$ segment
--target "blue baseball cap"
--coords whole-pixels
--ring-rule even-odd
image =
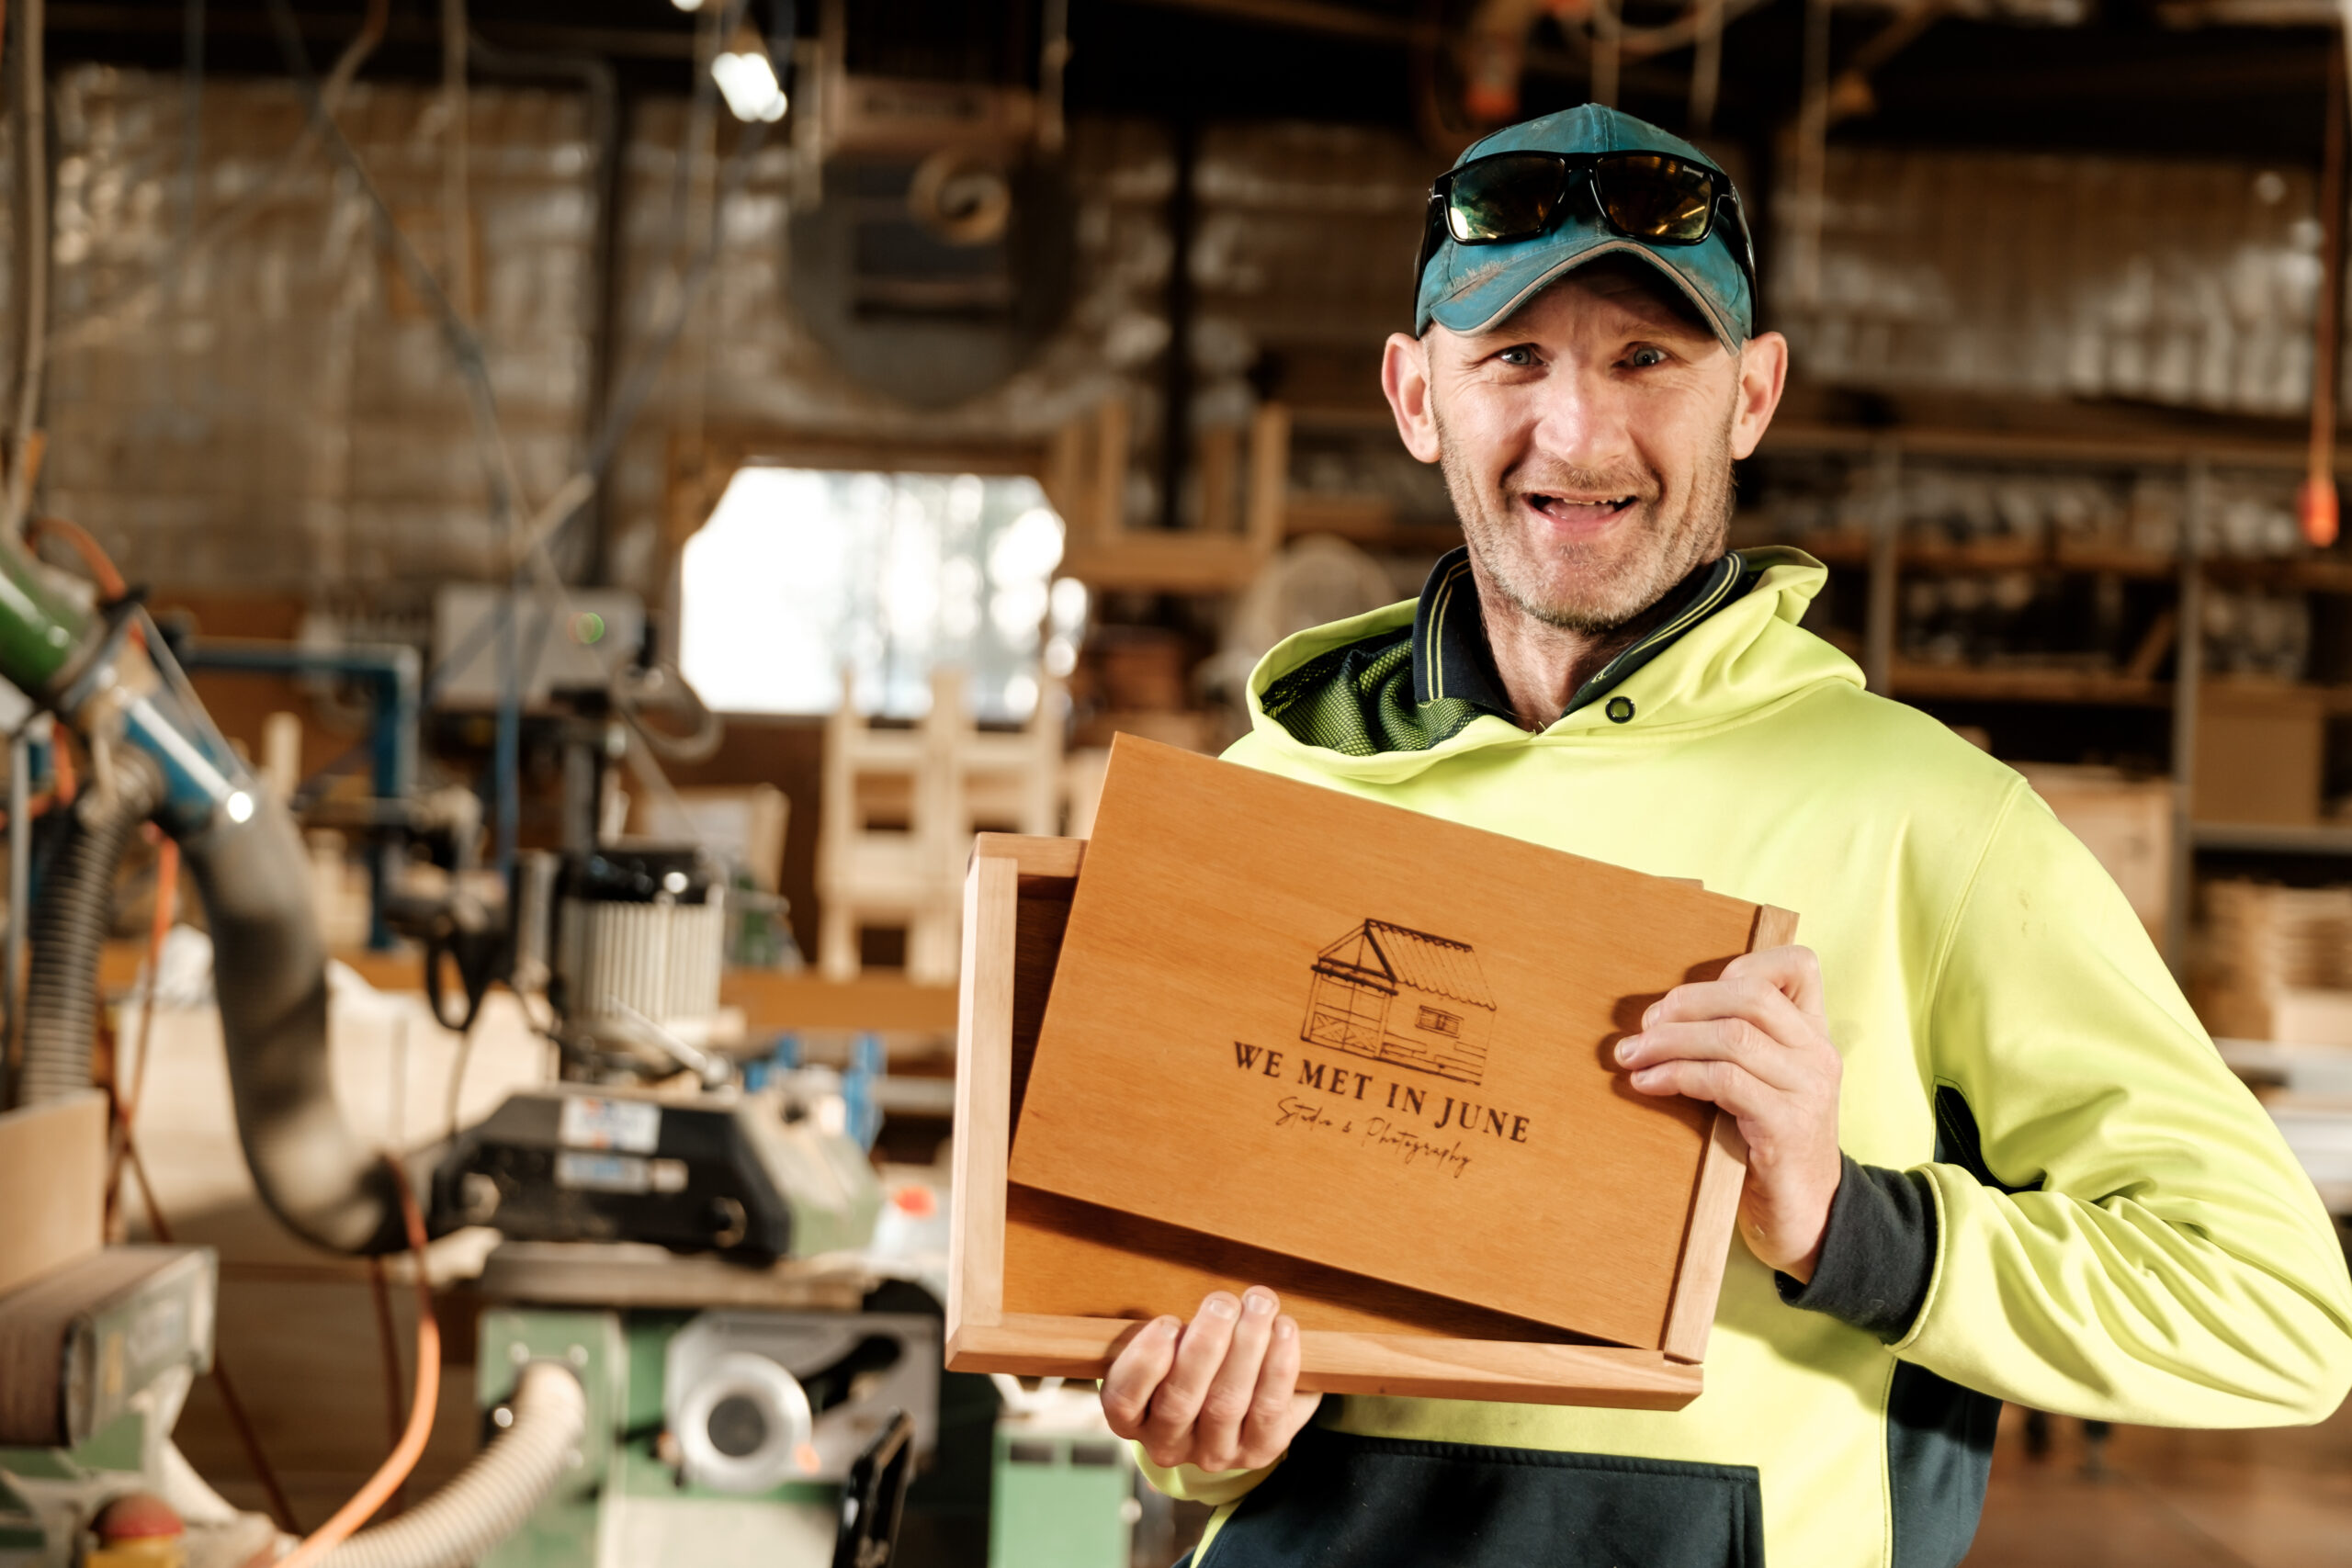
[[[1459,333],[1483,331],[1521,307],[1548,285],[1577,267],[1610,254],[1631,254],[1651,264],[1687,296],[1728,349],[1737,350],[1754,332],[1754,289],[1737,248],[1745,239],[1722,221],[1698,244],[1654,245],[1616,233],[1588,206],[1573,205],[1555,226],[1532,239],[1475,246],[1461,246],[1449,234],[1430,256],[1419,281],[1415,333],[1424,334],[1433,321]],[[1589,104],[1505,128],[1472,145],[1456,161],[1454,168],[1498,152],[1533,151],[1570,154],[1643,151],[1668,153],[1723,175],[1721,167],[1692,145],[1641,119],[1603,106]]]

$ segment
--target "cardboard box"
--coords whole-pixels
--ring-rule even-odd
[[[103,1245],[103,1213],[107,1150],[107,1112],[104,1096],[93,1089],[62,1100],[0,1113],[0,1297],[48,1273],[96,1255]]]
[[[2192,818],[2200,823],[2312,826],[2320,818],[2325,715],[2324,694],[2313,689],[2278,682],[2215,680],[2200,687],[2192,793]]]
[[[1268,1283],[1301,1323],[1305,1388],[1674,1408],[1693,1397],[1745,1169],[1736,1128],[1707,1106],[1634,1096],[1607,1058],[1608,1047],[1665,988],[1793,934],[1793,916],[1335,792],[1122,739],[1093,843],[983,837],[968,882],[948,1363],[956,1369],[1098,1376],[1136,1324],[1165,1311],[1189,1315],[1207,1289]]]

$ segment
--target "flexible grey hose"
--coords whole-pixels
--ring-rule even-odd
[[[574,1462],[586,1427],[586,1401],[581,1383],[561,1362],[537,1361],[525,1367],[511,1404],[513,1424],[440,1489],[391,1521],[359,1532],[322,1558],[322,1568],[465,1568],[517,1529],[549,1495]]]
[[[144,754],[121,747],[111,756],[111,789],[87,789],[76,799],[62,840],[50,857],[28,926],[32,953],[28,981],[21,1103],[33,1106],[90,1089],[97,1001],[96,966],[111,924],[115,876],[127,846],[161,797],[161,775]]]
[[[397,1190],[382,1157],[356,1136],[341,1112],[332,1084],[328,1048],[327,951],[311,902],[307,862],[293,821],[282,804],[254,789],[251,812],[242,822],[221,810],[201,829],[181,839],[182,852],[201,897],[214,949],[214,978],[240,1139],[257,1191],[269,1209],[290,1229],[316,1246],[348,1254],[390,1253],[408,1246]]]

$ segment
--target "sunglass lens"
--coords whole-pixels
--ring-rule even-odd
[[[1532,237],[1544,231],[1554,216],[1564,186],[1561,160],[1552,154],[1503,154],[1481,159],[1454,172],[1447,209],[1447,225],[1457,243],[1472,243]]]
[[[1714,188],[1710,174],[1696,165],[1659,154],[1627,154],[1599,160],[1594,168],[1595,187],[1604,213],[1621,231],[1636,238],[1693,244],[1708,236]]]

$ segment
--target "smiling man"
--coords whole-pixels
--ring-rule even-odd
[[[1490,136],[1432,188],[1415,331],[1388,342],[1383,382],[1407,448],[1443,469],[1466,544],[1439,562],[1418,602],[1298,635],[1271,652],[1250,682],[1256,719],[1235,761],[1801,912],[1806,945],[1756,953],[1663,998],[1617,1050],[1634,1091],[1708,1100],[1736,1115],[1752,1157],[1699,1400],[1668,1413],[1300,1394],[1296,1327],[1270,1291],[1213,1293],[1189,1324],[1164,1318],[1136,1335],[1103,1382],[1103,1409],[1165,1490],[1221,1505],[1193,1568],[1721,1568],[1774,1561],[1804,1568],[1956,1564],[1975,1530],[2000,1400],[2106,1420],[2215,1427],[2312,1422],[2334,1411],[2352,1380],[2352,1285],[2328,1218],[2263,1111],[2222,1066],[2120,893],[2017,775],[1920,714],[1865,693],[1854,664],[1798,625],[1826,573],[1794,550],[1725,551],[1734,465],[1762,439],[1784,384],[1786,342],[1753,330],[1754,271],[1736,192],[1697,150],[1637,119],[1590,106]],[[1489,1220],[1532,1252],[1547,1238],[1501,1212]]]

